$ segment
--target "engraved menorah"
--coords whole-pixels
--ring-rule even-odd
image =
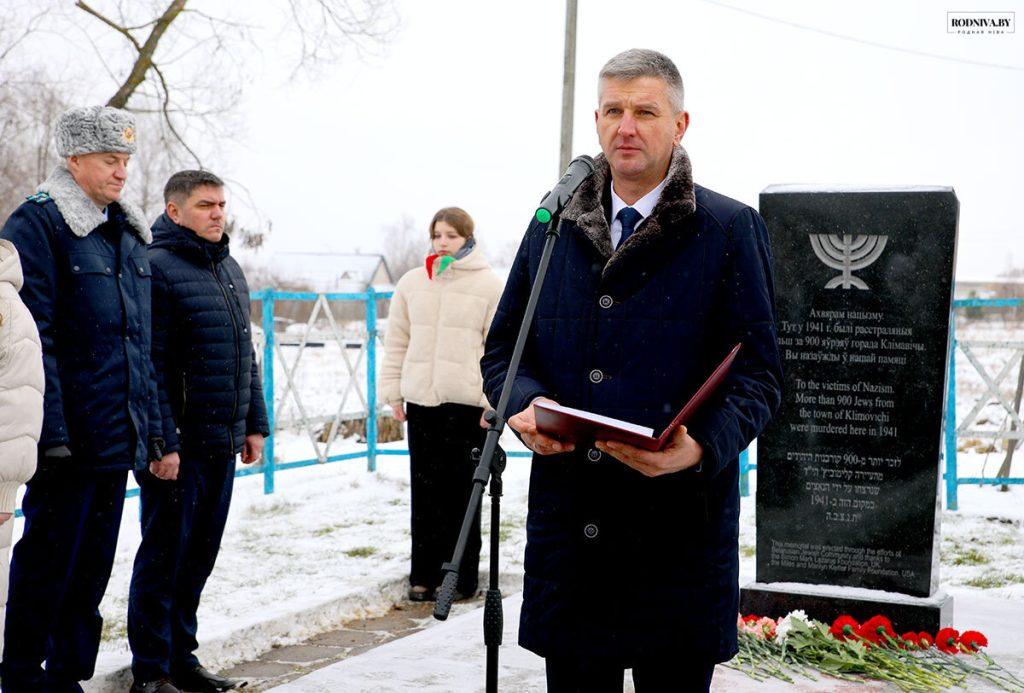
[[[867,290],[869,286],[861,279],[851,273],[868,267],[880,257],[886,245],[888,237],[883,235],[821,234],[810,234],[809,238],[815,254],[824,264],[833,269],[841,270],[841,274],[828,281],[825,286],[826,289],[842,288],[847,289],[854,287]]]

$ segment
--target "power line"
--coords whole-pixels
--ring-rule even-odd
[[[873,47],[927,58],[976,66],[993,68],[1024,72],[1024,67],[1018,66],[965,59],[908,48],[886,44],[826,30],[775,17],[714,0],[700,0],[701,2],[748,15],[767,21],[826,36]]]

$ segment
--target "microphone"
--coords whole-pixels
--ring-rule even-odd
[[[545,196],[535,214],[535,218],[542,223],[547,223],[560,212],[585,180],[594,173],[595,167],[594,161],[590,156],[581,155],[571,161],[562,177],[551,191]]]

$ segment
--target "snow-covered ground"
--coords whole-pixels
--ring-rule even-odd
[[[215,669],[252,658],[275,645],[299,642],[342,621],[385,612],[404,595],[409,559],[409,469],[407,456],[378,456],[376,473],[368,473],[365,458],[277,472],[274,495],[263,494],[263,477],[257,474],[236,479],[233,501],[219,559],[205,589],[199,615],[202,660]],[[126,500],[112,577],[100,609],[105,622],[97,677],[90,690],[112,690],[109,675],[130,663],[126,631],[127,599],[134,555],[139,543],[138,498]],[[506,472],[501,524],[502,574],[522,573],[529,460],[511,458]],[[276,458],[286,460],[309,458],[309,439],[297,433],[278,434]],[[352,440],[341,441],[333,452],[341,453],[363,449]],[[486,567],[489,554],[486,521],[481,565]],[[507,436],[506,449],[525,450],[514,437]],[[15,542],[20,535],[24,520],[16,520]],[[485,496],[484,512],[489,513],[489,498]],[[401,448],[404,442],[382,447]]]
[[[340,620],[384,612],[403,593],[409,553],[409,460],[400,456],[380,456],[377,473],[368,473],[364,459],[278,472],[274,495],[264,496],[262,476],[239,477],[221,555],[206,589],[200,612],[201,655],[213,668],[248,659],[272,646],[300,641]],[[993,487],[960,487],[960,511],[942,514],[942,585],[954,595],[967,593],[1012,600],[1024,599],[1024,488],[1018,486],[1005,493]],[[130,661],[125,632],[127,596],[133,558],[139,539],[137,498],[126,503],[113,575],[101,609],[105,621],[100,674],[122,667]],[[357,398],[351,390],[343,403],[349,372],[339,346],[329,344],[304,352],[296,380],[307,416],[333,416],[340,408],[347,411]],[[522,574],[529,460],[512,458],[507,469],[502,527],[502,574]],[[961,476],[993,475],[1003,456],[1001,442],[995,450],[964,445],[958,459]],[[740,531],[742,583],[754,580],[755,508],[753,495],[743,500]],[[281,462],[316,457],[309,434],[294,429],[277,433],[275,457]],[[957,354],[958,418],[962,418],[985,387],[964,357]],[[957,328],[959,339],[1024,340],[1024,326],[982,322]],[[979,356],[990,372],[996,372],[1008,356],[990,348]],[[354,438],[336,441],[330,454],[360,450]],[[291,418],[300,413],[290,393],[277,410]],[[279,365],[274,389],[280,400],[288,384]],[[999,412],[990,406],[983,413],[994,427],[1000,424]],[[1010,397],[1016,382],[1016,367],[1002,388]],[[506,435],[506,449],[523,450],[517,440]],[[298,348],[285,346],[286,360],[290,367]],[[1012,472],[1021,477],[1024,459],[1018,459]],[[354,366],[358,350],[351,350],[350,361]],[[24,521],[16,521],[16,540]],[[362,376],[365,357],[356,370]],[[484,538],[484,563],[489,548]]]
[[[408,514],[408,459],[400,456],[380,456],[376,473],[367,472],[364,459],[279,472],[274,495],[263,495],[262,476],[239,478],[219,562],[206,588],[200,614],[204,659],[216,667],[246,660],[276,644],[296,643],[338,621],[386,611],[403,592],[409,553]],[[961,511],[943,513],[942,585],[955,596],[964,592],[1017,600],[1024,598],[1024,498],[1019,487],[1005,494],[988,487],[961,489]],[[103,651],[107,669],[128,662],[125,634],[125,617],[132,560],[138,543],[137,500],[127,501],[113,576],[101,609],[105,620]],[[522,573],[529,460],[512,458],[505,475],[505,494],[502,505],[501,572]],[[753,495],[741,501],[741,584],[754,580],[755,504]],[[309,443],[295,435],[291,443],[281,440],[280,448]],[[483,566],[489,552],[485,535]],[[507,441],[509,450],[521,447]]]

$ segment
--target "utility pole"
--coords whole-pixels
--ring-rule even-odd
[[[577,0],[566,0],[563,84],[561,124],[561,137],[559,171],[559,177],[565,171],[572,157],[573,124],[574,110],[575,79],[576,26],[577,10]]]

